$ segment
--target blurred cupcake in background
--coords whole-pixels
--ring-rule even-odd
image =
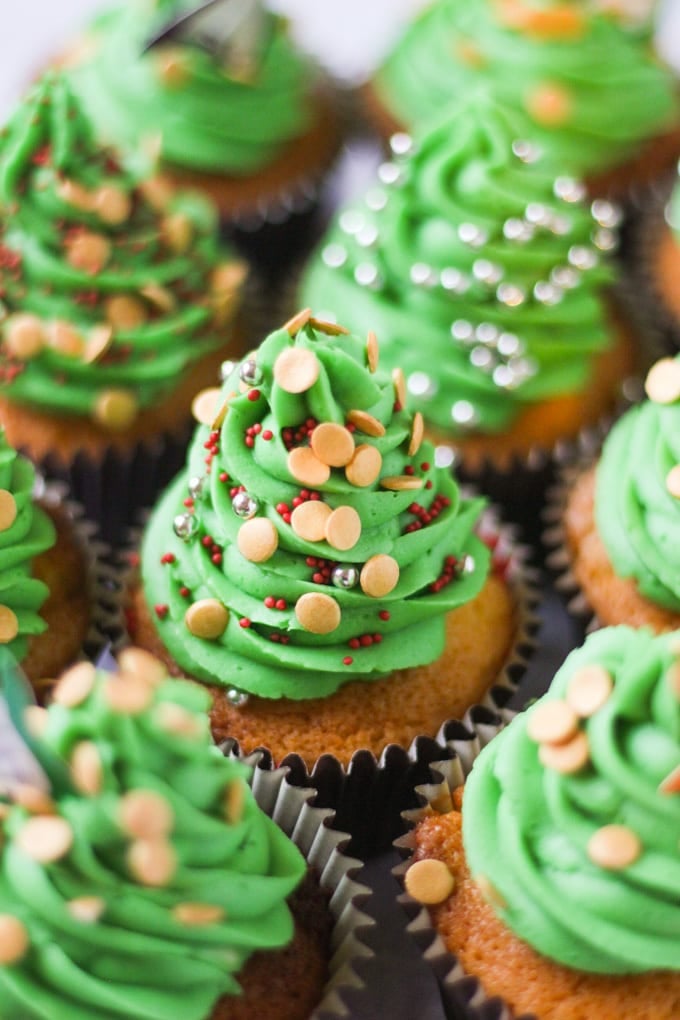
[[[3,317],[0,326],[0,414],[9,440],[38,461],[50,460],[56,470],[68,473],[84,459],[91,487],[95,478],[104,486],[107,456],[129,457],[146,449],[146,474],[151,473],[151,447],[161,441],[181,443],[195,392],[215,379],[224,355],[245,345],[238,312],[245,269],[218,241],[215,209],[198,194],[177,192],[157,177],[139,178],[126,168],[117,154],[94,141],[91,124],[62,75],[50,73],[37,84],[10,120],[0,142],[0,198],[3,210],[0,241]],[[127,497],[118,478],[114,495],[122,507]],[[79,478],[73,478],[77,497],[84,498]]]
[[[164,173],[178,185],[196,187],[211,195],[226,222],[280,220],[308,201],[340,148],[340,127],[332,91],[318,68],[291,41],[284,20],[267,9],[260,0],[216,0],[198,5],[194,0],[127,0],[98,17],[66,58],[70,80],[103,140],[130,149],[158,138]]]
[[[387,368],[403,367],[409,408],[423,414],[427,435],[438,444],[455,446],[464,470],[477,474],[486,463],[508,472],[516,461],[527,465],[537,451],[547,455],[603,419],[616,404],[622,383],[634,364],[633,344],[608,292],[615,275],[610,255],[616,248],[620,209],[604,198],[584,205],[585,187],[564,172],[529,139],[530,123],[482,91],[452,109],[414,140],[402,133],[392,139],[393,158],[379,168],[377,181],[360,200],[342,208],[304,273],[297,299],[321,315],[342,316],[352,330],[375,329]]]
[[[417,814],[415,830],[403,840],[411,854],[405,874],[407,911],[425,905],[414,928],[429,963],[439,975],[446,1009],[474,1020],[492,1016],[571,1020],[589,1016],[604,1020],[674,1020],[680,998],[680,938],[677,851],[680,828],[680,691],[678,684],[678,633],[654,637],[649,631],[618,627],[600,631],[569,656],[544,697],[518,716],[478,754],[463,788],[450,799],[441,795]]]
[[[220,390],[210,393],[186,465],[150,514],[142,540],[140,578],[130,593],[131,639],[164,659],[171,672],[207,683],[213,696],[212,725],[216,738],[235,737],[246,751],[264,745],[278,761],[296,751],[311,769],[319,756],[331,753],[346,767],[355,751],[366,747],[377,757],[389,742],[407,748],[418,735],[435,736],[441,726],[487,696],[493,684],[512,686],[508,671],[528,633],[528,597],[520,553],[496,529],[487,546],[482,523],[483,500],[464,497],[451,472],[436,467],[433,447],[422,438],[422,418],[403,409],[403,377],[382,370],[376,338],[349,335],[344,328],[315,320],[307,310],[267,337],[258,349],[239,364]]]
[[[631,186],[661,175],[680,153],[680,102],[674,76],[653,52],[653,25],[656,3],[576,2],[569,0],[438,0],[416,17],[363,92],[370,116],[386,139],[393,131],[418,129],[437,110],[478,86],[487,85],[500,100],[531,118],[531,136],[566,172],[583,178],[592,195],[623,195]]]

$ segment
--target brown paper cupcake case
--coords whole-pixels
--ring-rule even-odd
[[[432,925],[428,910],[404,891],[397,897],[408,918],[407,930],[420,950],[425,962],[431,969],[438,983],[444,1010],[447,1020],[537,1020],[529,1013],[516,1018],[500,998],[486,996],[478,980],[464,971],[457,957],[447,949],[441,937]],[[410,832],[394,842],[395,847],[403,859],[393,870],[393,874],[402,887],[414,847],[413,830],[420,819],[431,812],[444,813],[452,808],[451,792],[463,783],[482,747],[495,734],[475,728],[469,743],[456,746],[456,756],[443,770],[437,762],[432,771],[438,774],[431,782],[417,788],[420,807],[404,813],[404,819],[410,826]]]
[[[332,826],[332,812],[310,805],[315,790],[293,782],[288,768],[273,768],[263,755],[256,754],[245,760],[253,767],[251,786],[258,804],[296,844],[318,877],[319,885],[329,895],[329,909],[333,918],[328,976],[322,999],[310,1016],[310,1020],[331,1020],[348,1014],[343,994],[349,989],[361,988],[364,982],[355,968],[357,962],[368,959],[373,953],[363,940],[363,936],[375,923],[361,908],[370,895],[370,890],[354,878],[354,873],[363,865],[361,861],[349,856],[344,852],[349,839],[349,835]],[[228,756],[231,749],[221,747]]]
[[[524,673],[534,647],[538,621],[536,610],[539,601],[538,574],[529,564],[529,550],[516,543],[514,526],[501,523],[497,510],[492,507],[484,512],[478,529],[480,536],[492,549],[492,563],[504,570],[516,593],[518,608],[518,624],[516,641],[507,662],[481,704],[472,706],[462,720],[444,720],[435,736],[420,735],[415,737],[408,748],[393,744],[386,745],[377,758],[370,750],[358,748],[347,767],[331,754],[321,755],[310,772],[301,757],[291,752],[282,761],[303,784],[313,786],[316,791],[315,805],[335,811],[337,825],[351,835],[350,851],[358,856],[367,857],[388,849],[395,838],[404,830],[401,813],[417,803],[414,791],[416,785],[427,780],[433,763],[442,763],[460,753],[460,749],[476,735],[484,739],[495,733],[499,723],[515,714],[508,706]],[[116,649],[130,642],[125,625],[124,595],[136,578],[138,560],[135,552],[139,547],[144,522],[141,514],[139,525],[131,532],[118,577],[119,620],[121,631],[115,643]],[[234,755],[241,757],[242,751],[236,738],[223,744]],[[271,764],[272,756],[268,749],[261,747],[255,751]]]

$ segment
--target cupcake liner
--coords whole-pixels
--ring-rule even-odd
[[[346,991],[363,987],[363,982],[356,968],[357,963],[368,959],[374,954],[362,938],[375,923],[361,909],[371,891],[354,878],[354,873],[363,865],[361,861],[344,853],[349,835],[331,827],[332,812],[310,805],[315,790],[294,783],[288,768],[273,768],[266,755],[252,755],[248,761],[253,767],[251,785],[258,804],[296,844],[318,876],[319,885],[329,896],[329,907],[334,921],[331,937],[331,956],[322,999],[310,1016],[310,1020],[347,1016],[348,1008],[344,998]],[[225,754],[232,755],[229,748],[221,747]]]
[[[470,708],[462,720],[445,719],[434,736],[416,735],[407,747],[388,743],[377,757],[371,750],[358,748],[346,766],[331,754],[322,754],[310,771],[299,754],[289,753],[282,760],[299,782],[313,786],[317,794],[315,805],[335,811],[338,826],[351,834],[350,851],[364,858],[389,849],[393,839],[403,831],[402,811],[416,804],[414,787],[428,778],[433,762],[441,764],[458,754],[466,742],[473,739],[471,731],[486,740],[495,733],[500,723],[511,718],[515,711],[508,705],[516,693],[536,644],[535,634],[539,624],[536,612],[539,596],[537,572],[528,564],[528,549],[516,543],[514,526],[501,523],[496,508],[488,508],[482,516],[478,530],[480,536],[491,549],[494,568],[504,573],[515,592],[518,619],[516,639],[507,661],[481,703]],[[122,573],[118,599],[123,607],[127,591],[136,582],[138,561],[135,551],[139,546],[144,522],[140,517],[139,526],[130,533],[128,551],[123,557]],[[222,744],[230,753],[251,760],[235,737]],[[259,747],[252,752],[271,765],[273,757],[266,747]],[[129,635],[123,630],[116,644],[130,643]]]

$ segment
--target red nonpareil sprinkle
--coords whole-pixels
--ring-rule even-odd
[[[381,643],[383,639],[383,635],[381,633],[377,633],[373,635],[373,642],[377,644]]]
[[[251,620],[248,618],[240,618],[239,622],[239,626],[242,628],[246,629],[250,627],[251,625]]]
[[[189,588],[185,586],[181,586],[183,587],[180,587],[179,592],[180,596],[184,598],[188,598],[189,597],[191,593]]]
[[[410,476],[414,475],[414,467],[411,465],[406,465],[404,468],[404,474],[408,476]]]
[[[275,608],[276,599],[272,596],[266,596],[263,601],[266,608],[271,609]]]
[[[344,665],[348,666],[352,664],[354,659],[350,656],[345,656],[342,661]]]
[[[207,548],[212,546],[214,543],[212,537],[209,535],[205,535],[201,540],[202,545]]]
[[[393,412],[396,413],[400,412],[402,410],[402,406],[400,402],[399,401],[395,401],[393,405]]]
[[[261,393],[260,389],[252,389],[248,391],[247,397],[249,401],[254,402],[260,399]]]
[[[44,166],[50,162],[50,145],[45,145],[36,150],[31,159],[32,164],[38,166]]]
[[[312,556],[307,556],[306,559],[306,565],[310,567],[314,567],[317,566],[317,558]]]
[[[305,501],[310,499],[310,491],[305,488],[300,490],[299,494],[301,501]]]
[[[420,464],[420,467],[422,471],[429,471],[430,469],[430,463],[426,461]]]
[[[163,620],[167,615],[169,611],[169,608],[167,604],[156,604],[154,607],[154,611],[159,619]]]
[[[221,565],[222,561],[222,553],[218,552],[219,553],[212,553],[211,560],[214,565]]]
[[[162,555],[160,560],[161,564],[170,564],[175,562],[175,555],[171,552],[167,552]]]
[[[285,599],[280,598],[276,600],[275,607],[278,611],[283,611],[287,609],[287,603]]]
[[[262,436],[263,440],[268,441],[272,440],[273,438],[273,433],[271,430],[267,429],[262,432]]]
[[[433,488],[433,484],[432,480],[428,479],[425,483],[425,489],[431,490]]]
[[[384,621],[388,621],[389,620],[391,615],[389,611],[385,610],[381,610],[383,611],[379,611],[378,615],[380,619]]]
[[[257,435],[262,431],[262,427],[261,423],[255,423],[252,427],[252,434]]]
[[[352,422],[348,422],[345,426],[350,433],[354,433],[356,430],[356,425]]]
[[[274,632],[269,635],[269,640],[277,644],[280,640],[280,636],[278,633]]]
[[[347,644],[351,649],[355,650],[360,648],[360,639],[355,637],[348,640]]]
[[[362,647],[370,647],[373,643],[373,636],[369,634],[365,634],[360,637],[360,643]]]
[[[324,574],[316,572],[312,576],[312,582],[319,584],[323,584],[325,580]]]
[[[282,515],[282,518],[284,522],[289,524],[291,521],[291,513],[287,512]]]
[[[252,436],[246,436],[244,440],[245,444],[248,448],[253,448],[255,440]]]
[[[290,512],[290,508],[287,503],[282,502],[277,503],[275,508],[280,515],[282,516]]]
[[[299,506],[305,502],[305,500],[300,496],[298,496],[293,498],[292,502],[292,506],[295,508]]]
[[[193,498],[189,497],[188,497],[183,500],[183,505],[188,508],[193,508],[194,506],[194,502]]]
[[[223,483],[228,481],[229,480],[229,476],[227,472],[226,471],[222,471],[219,475],[219,481]]]

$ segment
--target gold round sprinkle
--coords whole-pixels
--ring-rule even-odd
[[[167,670],[162,662],[149,652],[144,649],[136,647],[127,647],[121,651],[118,657],[119,670],[135,675],[139,679],[153,686],[159,685],[167,676]]]
[[[16,615],[12,609],[4,605],[0,605],[0,644],[8,644],[16,637],[19,631],[18,620]]]
[[[75,330],[69,323],[58,320],[48,326],[47,335],[49,346],[59,354],[65,357],[74,358],[81,358],[85,349],[85,341],[82,335]]]
[[[177,866],[176,854],[172,846],[163,839],[139,839],[130,845],[127,855],[127,861],[130,872],[137,881],[145,885],[155,887],[162,887],[170,881],[175,873]]]
[[[291,393],[301,393],[310,389],[318,379],[320,368],[320,364],[314,352],[308,349],[291,347],[281,352],[275,360],[273,371],[275,382],[285,391]]]
[[[219,906],[205,903],[191,902],[177,904],[172,911],[173,917],[181,924],[189,926],[201,926],[219,923],[224,918],[225,914],[224,909]]]
[[[93,895],[91,896],[83,896],[72,899],[66,904],[69,914],[76,920],[82,923],[89,924],[96,923],[102,916],[106,908],[105,902],[102,898]]]
[[[354,547],[361,536],[362,527],[360,516],[353,507],[344,505],[334,509],[327,519],[325,527],[325,539],[335,550],[345,551]]]
[[[92,364],[99,360],[109,349],[113,341],[113,327],[109,324],[100,324],[92,328],[85,343],[85,348],[82,356],[85,364]]]
[[[412,864],[408,869],[405,876],[405,889],[415,900],[425,905],[435,905],[444,902],[452,893],[456,882],[451,872],[444,862],[434,859],[422,859]]]
[[[671,404],[680,398],[680,362],[673,358],[668,357],[657,361],[648,372],[645,383],[645,390],[649,399],[657,403],[666,404]]]
[[[330,467],[319,459],[310,447],[296,447],[289,452],[287,460],[287,467],[293,478],[304,485],[315,488],[327,482],[330,476]]]
[[[55,813],[55,805],[51,797],[43,790],[29,783],[16,783],[11,790],[11,796],[13,801],[32,814],[41,815],[50,815]]]
[[[71,776],[75,785],[79,791],[86,795],[93,796],[101,792],[103,772],[101,758],[96,745],[93,741],[82,740],[73,749],[70,761]]]
[[[311,308],[306,308],[299,312],[284,324],[283,328],[293,337],[307,324],[312,316]]]
[[[529,711],[527,722],[527,733],[530,738],[537,743],[562,744],[569,740],[577,733],[579,722],[576,712],[566,701],[559,699],[541,701]]]
[[[350,330],[336,323],[318,319],[314,317],[310,317],[308,321],[311,326],[316,330],[330,336],[334,336],[349,335]]]
[[[8,490],[4,489],[0,489],[0,533],[10,528],[16,519],[17,513],[16,501],[14,495]]]
[[[33,315],[27,314],[18,314],[7,320],[4,332],[4,345],[9,355],[23,361],[29,360],[38,355],[45,345],[45,330],[40,319]]]
[[[421,489],[423,485],[422,479],[414,476],[401,475],[399,476],[387,476],[380,479],[380,486],[387,490],[393,491],[416,490]]]
[[[157,55],[157,63],[158,73],[163,83],[170,88],[178,88],[185,84],[187,77],[187,69],[184,55],[181,50],[167,47]]]
[[[21,960],[29,948],[29,937],[27,929],[19,919],[9,914],[0,914],[0,965],[11,965]]]
[[[103,688],[105,699],[111,710],[122,715],[137,715],[146,710],[152,701],[153,693],[149,685],[135,678],[120,674],[106,681]]]
[[[613,680],[610,673],[602,666],[594,664],[582,667],[576,671],[569,682],[566,694],[566,701],[578,716],[582,718],[589,718],[603,706],[611,694],[613,687]]]
[[[139,190],[152,208],[158,212],[162,212],[168,207],[175,195],[176,190],[169,179],[161,175],[157,174],[142,181],[138,186]]]
[[[562,86],[552,82],[545,82],[537,85],[527,98],[526,109],[536,122],[542,125],[551,127],[563,125],[572,114],[573,100],[570,91]]]
[[[640,840],[635,832],[623,825],[611,824],[598,829],[590,838],[587,845],[587,852],[590,860],[598,866],[610,870],[620,870],[629,866],[640,856],[642,849]]]
[[[193,603],[187,610],[184,618],[187,629],[196,637],[207,640],[215,640],[223,634],[229,620],[229,611],[220,601],[214,598],[206,598]]]
[[[115,331],[131,331],[144,323],[147,318],[147,312],[143,303],[133,296],[121,294],[108,298],[105,304],[105,312],[107,320]]]
[[[324,422],[315,427],[311,435],[311,448],[321,462],[331,467],[343,467],[351,462],[355,449],[354,439],[351,432],[343,426],[332,422]]]
[[[74,666],[62,675],[53,691],[53,701],[68,708],[76,707],[84,702],[93,690],[96,676],[96,671],[93,665],[87,662],[82,662]]]
[[[130,791],[121,797],[118,808],[118,819],[122,828],[128,835],[140,839],[152,839],[165,836],[171,832],[174,824],[174,815],[171,805],[163,796],[152,790],[143,790],[139,789]]]
[[[293,509],[291,516],[291,525],[295,534],[306,541],[317,542],[324,540],[327,521],[332,512],[329,505],[319,500],[308,500]]]
[[[129,218],[132,208],[131,196],[115,185],[103,184],[93,194],[93,207],[97,216],[107,224],[116,226],[122,224]]]
[[[337,602],[330,596],[319,593],[306,593],[299,598],[295,607],[296,618],[302,627],[310,633],[324,635],[332,632],[339,626],[341,619],[341,611]]]
[[[91,192],[82,185],[77,182],[70,179],[64,179],[57,185],[57,194],[63,201],[72,206],[81,210],[90,211],[93,207],[93,196]]]
[[[666,477],[666,488],[670,495],[677,499],[680,499],[680,464],[673,467],[668,473]]]
[[[231,296],[239,289],[245,280],[248,270],[245,262],[236,260],[220,264],[213,271],[210,278],[210,284],[212,291],[224,296]]]
[[[545,766],[563,774],[572,774],[579,771],[586,766],[589,760],[589,747],[587,738],[585,733],[578,731],[572,739],[565,743],[559,744],[552,744],[544,743],[539,746],[538,753],[539,761]]]
[[[174,310],[176,303],[173,293],[165,287],[154,283],[150,283],[141,287],[139,292],[149,303],[162,313],[168,313]]]
[[[161,226],[162,235],[169,248],[178,255],[186,252],[190,245],[193,237],[193,223],[185,213],[176,212],[168,215],[163,219]]]
[[[422,413],[416,412],[413,419],[410,439],[408,449],[408,455],[412,457],[416,455],[421,445],[424,434],[424,423]]]
[[[219,388],[215,387],[211,387],[200,391],[194,398],[192,402],[192,413],[195,420],[202,425],[211,426],[219,409],[221,392]]]
[[[399,580],[400,572],[398,562],[392,557],[385,554],[377,554],[365,561],[360,574],[360,585],[366,595],[376,598],[386,595],[395,588]]]
[[[268,518],[256,517],[243,523],[240,528],[237,535],[237,546],[241,554],[249,561],[258,563],[267,561],[275,553],[278,546],[278,533],[276,527]]]
[[[484,899],[493,907],[497,909],[504,909],[507,905],[505,900],[500,892],[485,875],[480,874],[474,877],[474,881]]]
[[[401,368],[395,368],[392,372],[392,377],[395,393],[396,400],[400,404],[401,408],[404,408],[406,404],[407,396],[406,386],[404,374]]]
[[[676,794],[680,793],[680,765],[679,765],[674,769],[663,779],[658,788],[659,792],[666,794]]]
[[[27,820],[18,832],[15,838],[15,845],[31,858],[40,863],[49,863],[59,860],[69,852],[73,842],[73,834],[70,824],[64,819],[57,816],[36,816]]]
[[[43,736],[47,728],[48,722],[48,714],[46,708],[36,705],[28,705],[24,710],[23,715],[24,723],[30,735],[39,738]]]
[[[386,431],[385,427],[378,419],[364,411],[357,409],[353,409],[348,412],[346,416],[348,422],[354,424],[357,429],[367,435],[378,437],[385,435]]]
[[[156,722],[160,728],[167,732],[180,736],[192,738],[205,734],[205,729],[194,715],[181,706],[171,702],[162,702],[156,706],[154,715]]]
[[[345,469],[346,478],[351,484],[357,487],[365,487],[374,483],[379,476],[382,466],[382,456],[377,448],[368,444],[360,444],[356,449],[352,460]]]
[[[370,330],[367,336],[366,350],[367,362],[370,373],[374,373],[377,371],[379,360],[379,347],[376,334]]]
[[[100,391],[96,398],[93,409],[93,417],[95,421],[107,429],[115,431],[121,431],[129,427],[137,416],[138,408],[136,397],[131,391],[111,388]]]
[[[231,824],[236,824],[240,822],[242,818],[245,805],[245,786],[242,781],[237,779],[230,782],[227,787],[225,793],[225,818]]]
[[[105,267],[109,260],[111,253],[111,246],[109,241],[103,236],[87,231],[82,231],[65,240],[66,259],[71,266],[87,274],[96,275]]]
[[[671,690],[677,699],[680,700],[680,662],[674,662],[669,668],[666,673],[666,680]]]

